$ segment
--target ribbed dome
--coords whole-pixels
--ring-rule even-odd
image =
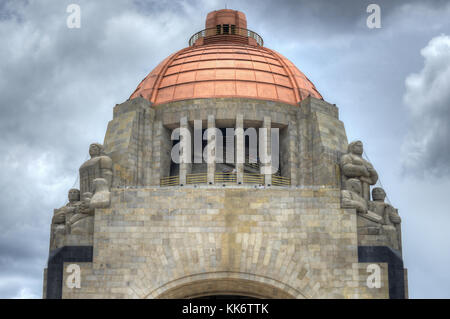
[[[309,95],[321,99],[323,98],[306,76],[287,59],[280,54],[258,44],[253,38],[240,35],[241,31],[234,31],[238,28],[232,28],[233,34],[214,33],[211,37],[203,31],[203,37],[192,45],[173,54],[160,63],[139,85],[130,98],[143,97],[156,105],[179,100],[202,98],[238,97],[277,101],[295,105]],[[236,16],[242,21],[243,13],[231,10],[226,10],[226,14],[237,12]],[[208,14],[208,18],[210,23],[212,14],[223,14],[225,9]],[[245,29],[238,30],[245,30],[244,35],[251,33]]]

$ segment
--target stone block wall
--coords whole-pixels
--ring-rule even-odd
[[[299,114],[299,147],[300,159],[299,168],[299,176],[300,184],[311,185],[328,185],[334,187],[340,187],[340,183],[339,160],[341,155],[347,151],[348,142],[345,130],[344,125],[338,118],[338,111],[337,107],[326,102],[309,97],[300,103]]]
[[[386,280],[382,289],[368,289],[364,281],[367,276],[358,263],[356,212],[340,209],[340,189],[323,187],[277,188],[262,189],[243,186],[229,187],[186,187],[127,189],[112,189],[112,206],[107,209],[97,209],[95,217],[94,255],[92,263],[81,263],[81,289],[63,287],[63,298],[131,298],[188,297],[211,293],[240,293],[259,297],[322,298],[379,298],[387,296]]]

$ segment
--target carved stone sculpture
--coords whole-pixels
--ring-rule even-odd
[[[80,205],[80,191],[77,189],[70,189],[68,195],[69,203],[62,207],[54,210],[54,214],[52,219],[51,232],[51,249],[57,248],[63,246],[64,242],[64,238],[67,233],[69,233],[69,229],[67,227],[67,222],[72,216]]]
[[[90,207],[93,208],[104,208],[109,206],[110,204],[111,197],[110,190],[107,180],[103,178],[97,178],[92,182],[94,182],[94,186],[95,192],[90,202]]]
[[[64,246],[68,237],[67,236],[75,235],[84,236],[77,239],[77,237],[68,238],[72,241],[84,240],[89,237],[85,237],[93,234],[94,228],[94,218],[95,208],[91,206],[92,193],[86,191],[80,198],[80,191],[77,189],[70,189],[68,197],[70,202],[58,209],[55,209],[51,227],[51,238],[50,249],[52,250]],[[103,185],[107,184],[106,179],[101,179]],[[101,185],[98,189],[102,189]]]
[[[81,192],[77,189],[71,189],[69,192],[69,203],[63,207],[54,210],[54,215],[52,219],[50,248],[53,249],[61,247],[66,243],[67,236],[74,235],[82,236],[93,234],[94,226],[94,216],[95,208],[101,208],[108,207],[110,203],[110,189],[112,181],[112,162],[111,158],[105,155],[101,144],[94,143],[90,145],[89,152],[91,159],[85,162],[80,168],[80,186]],[[81,240],[86,237],[79,237],[75,236],[69,238],[71,242]],[[80,193],[84,194],[80,197]]]
[[[70,229],[70,234],[76,235],[91,234],[93,233],[94,219],[94,214],[95,210],[90,207],[90,203],[92,195],[92,193],[87,192],[82,195],[81,199],[81,203],[78,207],[76,211],[72,216],[68,222]]]
[[[363,150],[363,145],[361,141],[356,141],[348,144],[348,153],[341,157],[340,165],[342,174],[342,182],[345,187],[346,181],[350,178],[355,178],[361,181],[362,189],[362,196],[366,201],[370,201],[370,185],[374,185],[378,179],[378,175],[376,171],[373,167],[371,163],[362,158]]]
[[[346,180],[346,189],[342,190],[341,192],[342,208],[355,208],[358,213],[362,214],[366,214],[368,209],[366,200],[361,196],[362,189],[360,180],[353,178]]]
[[[94,143],[90,145],[89,152],[91,159],[87,161],[81,166],[79,170],[80,176],[80,189],[83,194],[87,192],[94,193],[94,186],[93,181],[97,178],[101,178],[105,179],[107,184],[108,188],[111,187],[112,177],[112,162],[111,158],[105,155],[102,144]]]
[[[373,201],[369,202],[369,206],[370,210],[371,210],[382,218],[383,231],[388,238],[392,248],[396,249],[400,249],[401,243],[401,232],[400,227],[401,219],[398,213],[397,209],[386,203],[385,202],[386,192],[381,188],[377,187],[372,190],[372,195]]]

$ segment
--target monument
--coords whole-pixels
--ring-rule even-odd
[[[379,171],[364,157],[363,144],[359,141],[349,143],[336,106],[325,101],[312,82],[291,62],[279,53],[264,46],[263,37],[248,29],[245,14],[228,8],[207,14],[205,29],[194,34],[187,47],[167,57],[140,83],[128,100],[115,106],[102,144],[94,143],[88,148],[91,158],[79,167],[80,187],[69,191],[69,203],[54,211],[51,228],[49,259],[44,274],[44,298],[192,298],[222,295],[261,298],[407,298],[407,275],[402,261],[401,220],[397,209],[385,202],[386,194],[377,184]],[[373,267],[379,267],[378,285],[367,284]],[[67,285],[77,266],[80,285]],[[193,148],[200,138],[200,151]],[[257,147],[252,147],[252,140],[258,140]],[[219,160],[221,152],[228,160]]]

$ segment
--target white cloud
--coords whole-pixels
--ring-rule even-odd
[[[435,175],[445,175],[450,173],[450,37],[446,35],[441,35],[432,39],[425,48],[420,51],[424,59],[424,67],[420,72],[409,75],[405,80],[406,90],[403,99],[410,116],[410,130],[403,146],[405,168],[410,171],[414,171],[420,174],[429,172]]]

